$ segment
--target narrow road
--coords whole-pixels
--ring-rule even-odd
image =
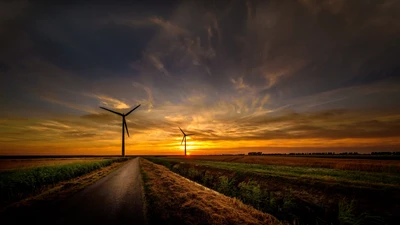
[[[142,181],[140,175],[138,158],[135,158],[123,166],[97,182],[87,187],[82,191],[74,195],[63,203],[60,208],[58,219],[52,224],[58,224],[62,225],[71,224],[75,225],[80,224],[90,225],[111,224],[115,225],[126,224],[146,224],[144,212],[144,205],[142,191]]]

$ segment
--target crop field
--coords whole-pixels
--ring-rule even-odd
[[[388,160],[380,159],[380,157],[365,157],[365,159],[361,158],[340,158],[340,156],[336,157],[319,157],[307,156],[303,157],[295,156],[294,157],[290,156],[189,156],[191,157],[188,159],[200,160],[230,162],[258,164],[276,165],[310,167],[339,169],[363,171],[378,172],[400,173],[400,158],[396,157],[397,160]]]
[[[105,158],[94,157],[92,158],[87,158],[81,157],[83,158],[49,158],[17,159],[0,159],[0,172],[19,169],[25,169],[44,166],[62,165],[74,163],[79,163],[90,162],[101,161],[105,159]]]
[[[57,183],[81,176],[101,168],[109,166],[115,162],[120,162],[128,160],[128,158],[91,158],[87,159],[70,159],[62,160],[64,159],[28,160],[21,160],[17,161],[17,165],[15,167],[7,166],[14,169],[4,170],[0,172],[0,196],[1,198],[0,207],[2,207],[13,202],[20,200],[32,195],[39,193],[44,189],[52,185],[56,185]]]
[[[396,224],[400,218],[397,214],[400,210],[400,173],[396,172],[400,163],[396,160],[387,160],[386,164],[380,160],[356,159],[334,159],[328,158],[261,156],[193,156],[185,158],[181,157],[146,157],[151,161],[165,166],[174,172],[206,186],[228,196],[237,198],[248,204],[281,220],[297,224]],[[269,158],[273,162],[267,162]]]

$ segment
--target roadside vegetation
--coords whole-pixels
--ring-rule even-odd
[[[230,198],[196,184],[170,171],[165,167],[150,162],[144,159],[140,159],[141,171],[144,183],[145,196],[147,207],[147,216],[150,224],[246,224],[282,224],[272,216],[257,210],[254,208],[243,203],[239,200],[235,198]]]
[[[62,181],[54,185],[47,185],[40,193],[32,195],[19,201],[10,204],[4,207],[0,207],[0,221],[4,224],[22,224],[26,222],[26,218],[30,218],[36,221],[40,224],[53,224],[57,219],[57,211],[64,200],[88,186],[94,183],[119,168],[126,163],[126,159],[121,161],[114,162],[109,166],[103,167],[78,177],[64,181]],[[43,217],[43,212],[47,212],[47,216]]]
[[[80,162],[61,165],[46,166],[36,167],[28,169],[20,169],[2,172],[0,172],[0,188],[1,202],[0,206],[4,206],[11,203],[39,193],[50,186],[54,186],[60,182],[72,179],[86,174],[99,169],[103,167],[107,167],[116,162],[126,161],[129,158],[108,158],[108,159]]]
[[[396,214],[400,209],[396,202],[400,201],[400,174],[377,172],[373,172],[298,166],[288,166],[268,165],[196,160],[184,158],[148,157],[150,161],[166,166],[170,170],[228,196],[236,198],[264,212],[272,214],[279,219],[298,224],[397,224]]]

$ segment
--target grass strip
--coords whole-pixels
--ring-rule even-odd
[[[22,199],[39,192],[48,185],[54,185],[60,182],[84,175],[90,172],[110,165],[115,162],[120,162],[125,161],[129,158],[115,158],[113,159],[106,159],[101,161],[76,163],[64,165],[48,166],[39,167],[28,169],[17,170],[0,173],[0,187],[1,205],[16,201]]]
[[[63,201],[72,195],[80,191],[124,165],[127,161],[113,162],[110,166],[104,167],[81,176],[65,181],[60,182],[53,186],[49,186],[37,195],[34,195],[11,204],[3,208],[0,208],[0,220],[4,224],[24,224],[27,220],[36,221],[40,224],[53,224],[58,218],[58,210]],[[43,212],[47,212],[47,216],[43,216]]]

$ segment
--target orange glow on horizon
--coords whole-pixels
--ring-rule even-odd
[[[234,148],[236,153],[246,153],[252,148],[296,148],[300,147],[305,148],[336,148],[341,147],[345,148],[358,147],[371,147],[378,146],[382,143],[386,143],[392,146],[400,145],[400,139],[393,137],[388,138],[350,138],[334,140],[315,138],[290,140],[286,139],[264,140],[240,140],[202,141],[198,140],[187,143],[187,149],[191,154],[196,153],[196,155],[209,154],[216,154],[228,152]],[[121,153],[121,141],[117,139],[110,141],[92,141],[76,142],[72,143],[68,142],[32,142],[20,143],[10,146],[6,146],[2,149],[1,154],[6,155],[117,155]],[[180,144],[173,141],[160,141],[156,142],[142,141],[138,141],[135,137],[134,139],[126,139],[126,143],[125,147],[127,155],[182,155],[184,151],[184,145],[180,146]]]
[[[8,135],[0,135],[1,148],[0,155],[121,155],[121,135],[119,119],[116,124],[111,126],[113,119],[108,117],[99,121],[99,127],[91,127],[95,124],[73,116],[61,120],[37,120],[7,119],[0,121],[0,131],[5,129],[16,134],[16,136]],[[289,131],[285,137],[266,137],[262,140],[259,134],[268,130],[283,130],[294,125],[280,123],[255,126],[254,130],[241,130],[239,124],[220,121],[210,125],[211,117],[196,118],[196,123],[185,127],[186,132],[199,132],[187,138],[185,149],[193,155],[233,153],[246,153],[252,149],[281,148],[351,148],[356,147],[368,148],[384,146],[393,147],[400,146],[400,138],[396,136],[382,137],[335,138],[311,137],[316,135],[311,132],[310,137],[292,138]],[[127,155],[183,155],[185,147],[179,129],[156,128],[140,131],[132,121],[133,125],[128,125],[131,133],[130,137],[125,136],[125,149]],[[381,116],[379,119],[387,121],[398,120],[400,116]],[[206,130],[213,130],[212,135],[208,134]],[[220,140],[215,138],[220,136]]]

